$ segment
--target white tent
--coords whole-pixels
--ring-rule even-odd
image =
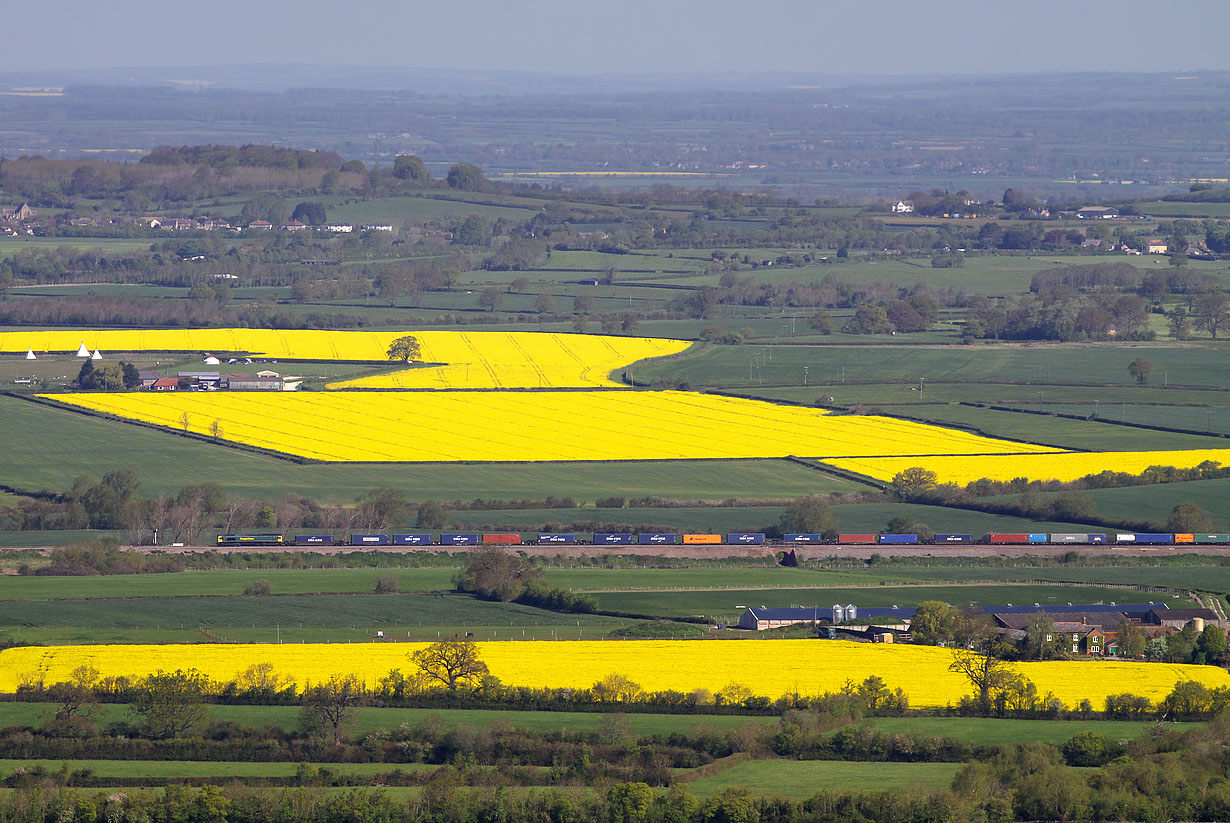
[[[76,354],[77,357],[90,357],[90,352],[83,341],[82,341]]]
[[[31,348],[29,349],[27,354],[25,358],[27,360],[35,360],[37,359]]]
[[[99,350],[96,349],[92,355],[90,360],[103,360],[102,356]]]
[[[220,359],[214,356],[210,355],[206,355],[203,359],[203,364],[208,365],[220,365]]]

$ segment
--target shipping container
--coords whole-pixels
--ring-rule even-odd
[[[674,533],[642,533],[637,535],[637,543],[647,545],[670,545],[679,543],[679,535]]]
[[[508,533],[485,534],[480,537],[483,544],[501,544],[505,545],[516,544],[521,544],[522,539],[520,534]]]
[[[1089,542],[1092,544],[1103,544],[1107,543],[1107,536],[1104,534],[1094,534],[1092,532],[1089,536]]]
[[[1194,535],[1194,542],[1200,544],[1219,544],[1230,543],[1230,533],[1205,533]]]
[[[837,540],[838,544],[874,544],[879,542],[877,534],[839,534]]]
[[[991,544],[1023,544],[1029,542],[1029,535],[1024,533],[991,533],[987,535],[987,542]]]
[[[1048,543],[1048,535],[1044,533],[1030,533],[1027,537],[1027,542],[1031,544],[1044,544]]]
[[[727,542],[731,544],[763,544],[765,541],[765,533],[731,533],[727,535]]]
[[[431,545],[433,542],[432,535],[428,533],[418,533],[414,534],[395,534],[392,536],[394,545]]]
[[[782,541],[788,543],[823,543],[823,537],[819,534],[792,533],[782,534]]]
[[[481,535],[472,533],[441,533],[440,545],[478,545],[481,540]]]
[[[296,545],[332,545],[334,541],[333,537],[329,535],[296,535],[294,541]]]
[[[918,534],[881,534],[879,537],[879,543],[884,544],[917,544],[919,540]]]
[[[1174,535],[1171,533],[1136,533],[1134,542],[1138,544],[1152,544],[1156,545],[1163,544],[1174,544]]]
[[[595,533],[593,541],[594,545],[619,545],[632,544],[636,542],[634,535],[629,533]]]
[[[382,534],[351,534],[350,541],[350,545],[389,545],[391,542],[390,536]]]
[[[577,541],[575,534],[550,533],[552,534],[539,534],[536,541],[541,544],[575,544]]]
[[[933,541],[938,544],[943,543],[974,543],[975,539],[973,535],[967,534],[936,534]]]
[[[1177,544],[1195,544],[1195,534],[1186,533],[1174,533],[1174,542]]]
[[[721,534],[684,534],[681,541],[685,544],[721,544],[723,539]]]
[[[1057,544],[1087,544],[1090,536],[1086,533],[1050,533],[1050,542]]]

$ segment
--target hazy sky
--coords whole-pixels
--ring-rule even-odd
[[[444,2],[283,0],[212,0],[206,3],[108,3],[95,0],[59,0],[55,3],[11,3],[3,11],[4,46],[0,53],[0,70],[263,63],[310,63],[575,73],[710,72],[785,70],[824,73],[990,73],[1074,70],[1174,71],[1230,68],[1229,0],[1119,0],[1113,4],[1065,0],[767,0],[620,0],[598,4],[592,0],[448,0]]]

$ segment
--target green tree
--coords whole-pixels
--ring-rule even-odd
[[[454,640],[434,643],[427,647],[411,654],[410,659],[428,680],[439,682],[451,691],[456,691],[463,685],[473,685],[490,672],[481,659],[476,645],[471,641]]]
[[[915,466],[903,470],[895,475],[892,481],[892,490],[900,499],[909,500],[937,486],[937,475],[935,471],[919,466]]]
[[[1191,328],[1191,321],[1187,309],[1182,306],[1177,306],[1170,312],[1166,313],[1167,322],[1170,333],[1176,340],[1185,340],[1190,336]]]
[[[930,600],[918,604],[910,624],[910,632],[915,642],[930,644],[946,643],[952,639],[957,621],[957,614],[950,605],[941,601]]]
[[[609,823],[645,823],[654,798],[652,789],[645,783],[621,783],[613,786],[607,791],[606,801]]]
[[[1199,295],[1194,299],[1192,314],[1196,327],[1209,332],[1213,339],[1217,339],[1218,332],[1230,318],[1230,298],[1224,292],[1212,292]]]
[[[535,299],[535,310],[540,314],[550,314],[556,312],[556,302],[551,294],[544,292],[540,292]]]
[[[497,288],[493,286],[488,286],[481,291],[478,297],[478,306],[492,312],[503,305],[504,299],[504,294]]]
[[[455,582],[458,591],[472,593],[486,600],[510,602],[520,596],[529,583],[545,581],[544,574],[525,557],[507,552],[494,547],[487,547],[470,554],[465,565],[457,575]]]
[[[1066,657],[1064,653],[1064,644],[1060,634],[1055,630],[1054,623],[1046,613],[1039,613],[1030,618],[1026,626],[1023,653],[1027,659],[1036,660],[1048,660]]]
[[[1189,501],[1181,501],[1173,507],[1166,522],[1166,529],[1171,532],[1184,533],[1212,532],[1216,526],[1210,513],[1197,504]]]
[[[1140,385],[1144,385],[1148,383],[1154,371],[1154,365],[1150,360],[1144,357],[1138,357],[1128,365],[1128,374]]]
[[[836,533],[838,521],[832,507],[826,498],[820,495],[810,495],[792,500],[786,507],[781,517],[780,528],[783,533],[798,533],[831,535]]]
[[[417,528],[434,530],[443,528],[447,525],[450,513],[444,506],[435,501],[425,501],[418,506],[415,524]]]
[[[469,246],[488,246],[491,242],[491,227],[489,221],[478,215],[469,215],[462,222],[457,229],[455,242],[460,245]]]
[[[1117,631],[1120,656],[1135,659],[1144,655],[1147,639],[1140,627],[1127,621],[1122,621],[1119,625]]]
[[[397,155],[394,160],[393,171],[394,177],[401,180],[424,181],[430,180],[430,176],[421,159],[414,155]]]
[[[1012,674],[1011,665],[1004,659],[998,639],[994,634],[985,634],[972,639],[968,647],[955,649],[948,670],[963,675],[973,688],[976,702],[982,714],[990,714],[994,691],[1004,685]]]
[[[390,361],[407,362],[420,359],[422,355],[421,345],[416,335],[404,335],[391,342],[386,353]]]
[[[327,221],[327,209],[323,202],[315,201],[305,201],[297,204],[292,212],[291,219],[315,226],[324,225]]]
[[[823,309],[819,309],[808,319],[809,327],[825,335],[831,335],[834,331],[834,325],[832,317],[829,312]]]
[[[452,188],[464,191],[483,191],[487,186],[487,182],[480,167],[467,163],[456,163],[448,170],[446,179],[448,185]]]
[[[890,321],[885,307],[881,305],[866,303],[857,308],[854,315],[843,327],[844,332],[854,334],[882,334],[894,331],[894,327]]]
[[[162,671],[144,678],[138,684],[132,710],[143,717],[145,730],[153,738],[172,738],[184,735],[198,727],[204,720],[206,715],[205,698],[207,694],[209,683],[205,675],[196,670],[188,669],[167,673]]]
[[[1225,631],[1218,625],[1208,624],[1202,631],[1197,642],[1197,649],[1204,654],[1206,663],[1216,666],[1227,652],[1227,639]]]
[[[1065,491],[1056,496],[1051,507],[1053,517],[1060,520],[1069,521],[1074,521],[1084,520],[1096,516],[1097,512],[1096,500],[1086,491]]]

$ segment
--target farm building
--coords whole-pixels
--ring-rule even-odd
[[[255,374],[239,374],[226,376],[224,388],[231,390],[254,390],[281,391],[283,387],[283,380],[278,373],[270,371],[260,371]]]
[[[833,618],[834,610],[827,608],[814,607],[804,608],[760,608],[748,607],[741,616],[738,624],[739,628],[754,630],[764,630],[803,623],[818,623],[822,621],[829,621]],[[843,609],[838,606],[833,609]]]
[[[1144,616],[1143,623],[1182,630],[1189,623],[1195,622],[1196,631],[1202,631],[1206,625],[1216,625],[1222,628],[1226,628],[1227,622],[1220,619],[1216,613],[1208,609],[1199,608],[1189,609],[1177,609],[1151,610]]]

